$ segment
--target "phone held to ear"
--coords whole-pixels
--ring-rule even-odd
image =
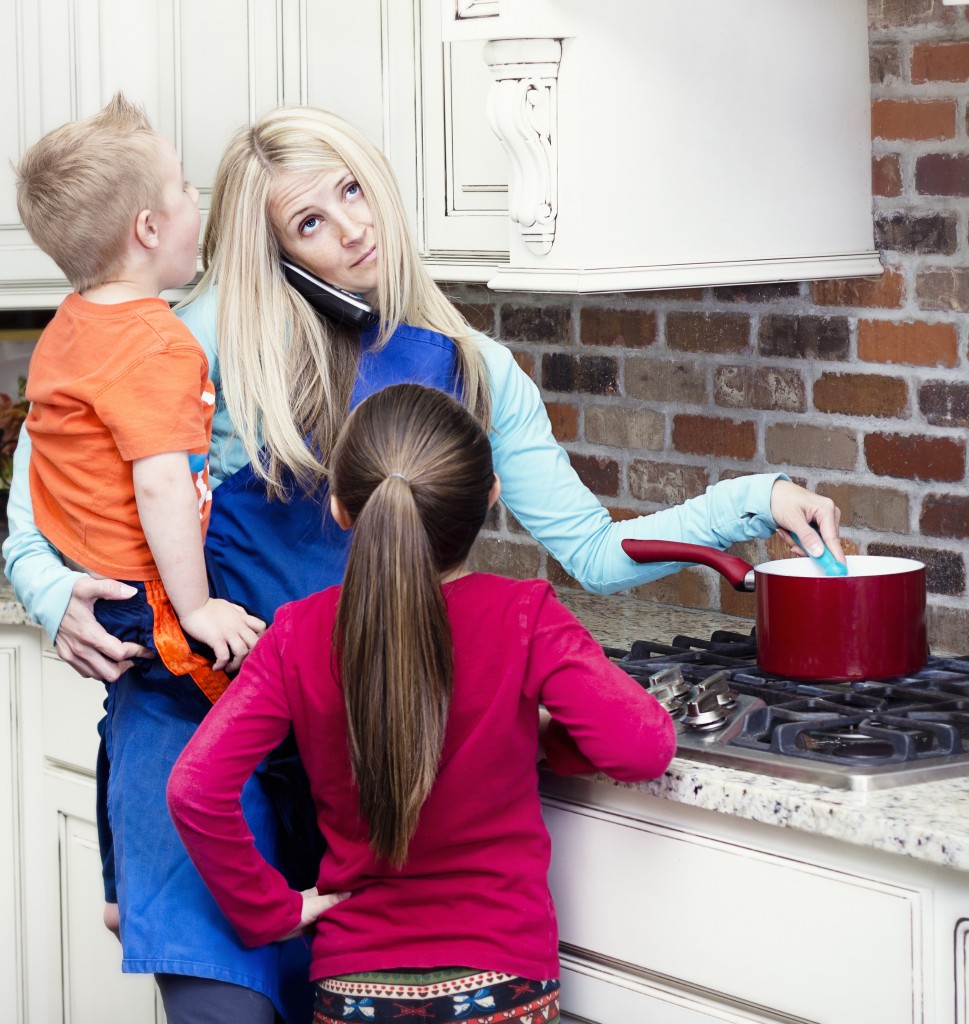
[[[325,282],[302,267],[282,257],[281,264],[288,283],[308,301],[318,313],[338,326],[350,326],[362,329],[375,325],[380,320],[376,310],[355,294]]]

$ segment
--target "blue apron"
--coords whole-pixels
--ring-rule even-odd
[[[222,916],[181,846],[167,811],[165,785],[172,766],[207,710],[188,677],[166,678],[157,662],[137,666],[108,690],[104,728],[107,769],[108,848],[111,852],[122,920],[123,969],[130,972],[173,973],[222,980],[249,987],[269,997],[289,1024],[311,1020],[313,991],[308,981],[309,940],[297,939],[253,949],[245,948]],[[289,502],[269,501],[257,475],[247,465],[215,489],[205,551],[214,594],[239,603],[269,622],[279,606],[341,581],[349,548],[349,534],[339,529],[329,515],[328,494],[294,496]],[[242,808],[260,851],[301,889],[314,883],[319,863],[319,840],[304,774],[291,746],[269,759],[245,787]],[[371,393],[397,382],[419,382],[454,393],[458,385],[454,342],[435,332],[401,325],[381,351],[373,351],[374,330],[363,334],[358,377],[351,397],[351,409]],[[130,627],[150,645],[151,613],[147,619]]]

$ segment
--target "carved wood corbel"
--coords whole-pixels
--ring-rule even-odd
[[[488,114],[491,125],[509,156],[509,215],[527,246],[539,256],[549,253],[554,243],[557,211],[557,80],[562,50],[561,41],[556,39],[510,39],[489,41],[482,52],[495,81],[489,94]]]

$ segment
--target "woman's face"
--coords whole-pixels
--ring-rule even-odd
[[[270,199],[269,217],[281,248],[288,257],[325,281],[355,293],[369,293],[377,287],[377,252],[372,218],[368,202],[359,184],[346,167],[317,174],[282,173],[276,178]]]

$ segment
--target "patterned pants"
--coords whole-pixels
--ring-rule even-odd
[[[508,1021],[524,1024],[559,1024],[559,980],[534,981],[495,972],[472,971],[463,967],[420,972],[374,972],[348,975],[317,981],[317,994],[313,1024],[343,1024],[348,1021],[383,1022],[412,1022],[416,1024],[497,1024]]]

